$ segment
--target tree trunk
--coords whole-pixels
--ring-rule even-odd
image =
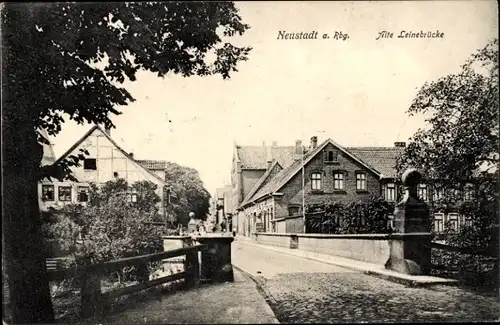
[[[4,253],[10,296],[13,323],[50,323],[54,321],[54,316],[45,261],[46,257],[45,247],[41,232],[41,220],[38,199],[38,171],[43,153],[42,147],[38,142],[32,117],[23,116],[22,108],[4,107],[2,131],[3,158],[3,223]]]

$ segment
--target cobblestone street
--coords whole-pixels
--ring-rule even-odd
[[[234,246],[233,263],[254,276],[262,287],[265,296],[280,322],[287,323],[322,323],[373,322],[446,322],[491,321],[500,319],[500,310],[498,298],[478,295],[456,287],[436,286],[429,288],[413,288],[353,271],[298,257],[292,256],[237,242]],[[254,262],[260,256],[258,264]],[[306,265],[308,270],[303,270]]]

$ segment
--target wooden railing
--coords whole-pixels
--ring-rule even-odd
[[[200,266],[198,256],[198,252],[208,249],[206,245],[197,245],[195,246],[176,249],[168,251],[138,256],[104,262],[83,267],[49,271],[49,278],[56,281],[71,278],[80,278],[80,284],[81,304],[80,308],[82,317],[89,317],[100,313],[103,307],[109,299],[140,291],[166,283],[183,279],[185,287],[189,288],[198,286],[200,282]],[[149,277],[140,279],[140,283],[126,287],[102,293],[101,290],[101,278],[111,273],[122,269],[127,266],[135,266],[141,268],[145,268],[149,263],[179,256],[185,256],[184,264],[185,268],[184,272],[173,274],[149,281]]]

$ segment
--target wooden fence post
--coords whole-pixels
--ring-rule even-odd
[[[81,314],[83,318],[91,317],[98,314],[100,311],[102,306],[101,285],[100,276],[97,272],[91,271],[86,270],[81,276],[80,280],[81,282]]]
[[[146,263],[142,264],[140,264],[136,265],[136,274],[138,282],[143,283],[149,281],[149,272],[148,267]]]
[[[199,286],[200,282],[200,266],[198,256],[198,251],[186,254],[185,265],[185,284],[186,288],[195,288]]]

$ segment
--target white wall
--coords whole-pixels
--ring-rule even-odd
[[[92,182],[99,186],[108,181],[118,178],[124,178],[130,185],[137,181],[149,181],[155,183],[158,187],[156,193],[161,197],[163,196],[164,176],[165,171],[160,171],[156,174],[162,179],[160,180],[154,176],[138,163],[129,158],[112,143],[100,129],[96,128],[81,144],[73,149],[68,155],[77,155],[81,153],[79,149],[84,149],[88,151],[87,159],[96,159],[96,170],[85,170],[83,160],[81,166],[71,168],[72,172],[75,177],[84,183],[88,183]],[[55,197],[57,202],[42,202],[41,195],[41,183],[39,186],[41,208],[46,208],[50,206],[62,207],[70,202],[58,202],[57,183],[56,181]],[[76,192],[72,195],[76,201]],[[160,212],[162,212],[162,207],[160,203]],[[63,184],[72,184],[70,181]],[[74,188],[76,189],[77,184],[73,184]]]
[[[66,182],[52,181],[45,180],[47,181],[39,182],[38,184],[39,202],[40,210],[46,211],[50,208],[60,209],[66,205],[73,204],[80,204],[84,206],[88,203],[82,202],[78,200],[78,191],[79,187],[86,187],[88,188],[89,184],[85,183]],[[61,186],[71,187],[71,201],[63,201],[59,199],[59,190]],[[53,186],[54,191],[54,195],[53,200],[44,200],[42,196],[43,195],[42,190],[43,185]]]

